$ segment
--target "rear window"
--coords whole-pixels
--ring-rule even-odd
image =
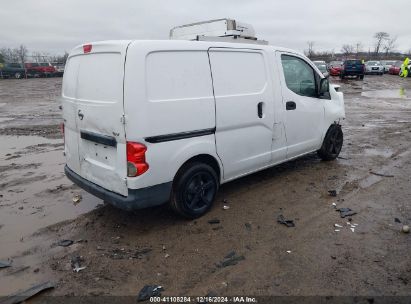
[[[362,61],[360,60],[349,60],[345,61],[345,64],[351,64],[353,65],[362,64]]]
[[[69,58],[65,68],[65,73],[63,81],[63,96],[73,98],[90,101],[109,102],[116,102],[122,99],[123,70],[122,57],[119,53],[96,53],[88,55],[80,55]]]

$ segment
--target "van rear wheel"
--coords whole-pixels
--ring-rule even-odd
[[[181,216],[192,219],[200,217],[210,210],[218,190],[218,180],[217,175],[213,168],[206,164],[197,162],[193,162],[184,166],[177,175],[174,183],[170,203],[172,209]]]
[[[342,148],[343,142],[343,133],[340,125],[336,124],[333,124],[328,130],[325,137],[321,148],[317,152],[317,153],[322,160],[327,160],[325,161],[333,160],[337,158]]]

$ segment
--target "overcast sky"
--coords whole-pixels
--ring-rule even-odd
[[[391,36],[397,36],[397,49],[403,51],[411,50],[411,0],[260,0],[171,0],[165,1],[149,0],[2,0],[0,11],[0,47],[16,47],[21,44],[26,45],[30,51],[43,51],[53,54],[61,53],[87,41],[114,39],[167,39],[170,28],[182,24],[226,17],[253,24],[258,37],[267,40],[274,45],[287,47],[301,51],[307,48],[307,41],[315,41],[314,50],[333,50],[339,53],[343,44],[354,44],[361,41],[365,52],[373,45],[373,36],[375,32],[382,31],[388,32]]]

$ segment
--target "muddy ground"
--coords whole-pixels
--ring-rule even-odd
[[[12,267],[0,269],[0,295],[7,295],[45,281],[53,281],[57,286],[46,295],[136,295],[145,284],[158,284],[164,287],[163,295],[262,295],[337,296],[341,295],[376,296],[386,295],[411,296],[411,234],[401,233],[402,224],[411,224],[411,80],[389,75],[366,77],[364,81],[331,79],[335,83],[340,84],[345,95],[347,119],[343,122],[344,144],[340,159],[330,162],[320,161],[315,154],[252,175],[222,186],[214,207],[206,216],[194,221],[181,220],[166,207],[142,210],[134,213],[127,213],[108,206],[72,184],[63,174],[64,159],[62,141],[59,134],[60,111],[58,99],[62,79],[3,80],[0,84],[0,260],[13,259]],[[235,265],[223,267],[217,265],[231,251],[244,258]],[[348,207],[358,212],[350,218],[355,230],[336,211],[333,202],[337,207]],[[70,261],[73,256],[82,256],[83,271],[73,272]],[[289,228],[276,222],[279,214],[295,221],[295,227]],[[74,244],[68,247],[57,246],[57,242],[64,239],[74,240]],[[79,193],[83,199],[76,205],[71,198]],[[336,197],[329,195],[328,190],[336,190]],[[219,219],[219,224],[209,224],[212,219]]]

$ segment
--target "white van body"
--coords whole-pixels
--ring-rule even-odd
[[[63,113],[65,137],[66,175],[77,184],[102,199],[120,208],[129,210],[163,204],[169,200],[179,172],[188,163],[194,160],[208,164],[215,172],[220,184],[321,149],[328,129],[334,125],[338,125],[345,116],[343,94],[330,85],[326,96],[306,96],[305,90],[312,95],[312,88],[305,89],[303,81],[294,84],[291,78],[300,65],[312,72],[316,89],[324,77],[314,64],[302,54],[291,50],[272,46],[223,42],[170,40],[152,41],[110,41],[96,42],[74,48],[69,55],[64,74],[62,93]],[[139,143],[146,147],[143,161],[146,172],[137,176],[128,176],[128,142]]]

